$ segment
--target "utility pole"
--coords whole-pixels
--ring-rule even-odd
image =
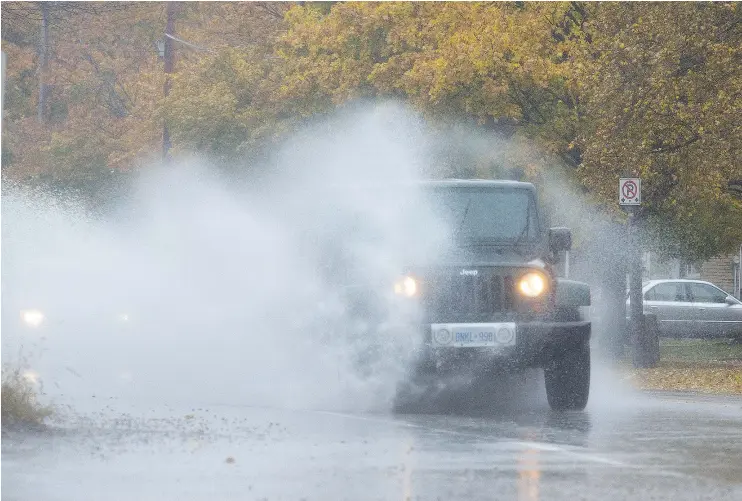
[[[164,41],[164,67],[165,79],[163,92],[165,97],[169,95],[172,83],[169,75],[174,72],[174,46],[172,37],[175,35],[175,21],[179,5],[175,2],[169,1],[166,7],[166,27]],[[170,132],[167,124],[167,120],[164,121],[162,139],[163,159],[168,161],[171,145]]]
[[[40,123],[46,123],[47,119],[48,84],[47,85],[48,63],[49,25],[49,3],[43,1],[38,4],[41,11],[41,25],[40,40],[38,49],[39,63],[39,94],[37,110],[37,118]]]
[[[0,120],[2,120],[4,125],[4,94],[6,74],[6,55],[4,51],[1,53],[1,57],[2,91],[2,95],[0,98]]]

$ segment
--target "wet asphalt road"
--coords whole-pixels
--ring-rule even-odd
[[[541,402],[504,409],[472,409],[439,415],[392,415],[220,406],[192,409],[157,406],[107,406],[67,422],[66,428],[40,433],[5,432],[2,445],[2,499],[35,501],[70,500],[417,500],[563,500],[684,499],[742,500],[742,399],[735,397],[707,397],[688,394],[630,394],[594,398],[585,412],[552,413]]]

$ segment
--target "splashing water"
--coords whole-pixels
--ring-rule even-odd
[[[414,332],[390,327],[396,320],[387,315],[373,323],[354,313],[345,287],[355,279],[374,286],[380,297],[387,296],[410,248],[401,245],[415,231],[428,231],[438,224],[412,188],[403,199],[385,194],[382,183],[406,183],[422,177],[419,149],[426,143],[419,120],[395,107],[382,107],[315,126],[286,144],[268,174],[247,189],[233,186],[203,160],[181,159],[168,166],[153,166],[140,177],[133,195],[112,217],[91,217],[78,203],[27,189],[7,186],[3,202],[3,353],[13,357],[22,346],[52,399],[124,397],[203,403],[216,402],[363,410],[386,408],[418,340]],[[334,252],[351,261],[355,276],[342,276],[338,269],[326,267]],[[43,322],[36,329],[22,323],[21,309],[43,314]],[[372,192],[362,187],[379,183]]]
[[[53,401],[77,404],[90,397],[169,401],[198,405],[221,403],[363,411],[388,410],[397,382],[404,376],[420,340],[414,330],[406,327],[410,312],[400,312],[384,303],[358,312],[354,284],[364,284],[373,295],[387,301],[394,281],[405,265],[445,253],[448,231],[414,187],[414,182],[429,176],[444,141],[425,127],[420,117],[392,104],[351,111],[305,129],[283,145],[269,165],[250,166],[250,182],[241,184],[225,177],[207,160],[184,157],[166,166],[153,164],[139,176],[132,194],[107,216],[93,215],[79,201],[5,183],[3,199],[2,316],[4,361],[13,361],[22,348],[35,380]],[[449,139],[455,151],[502,162],[509,143],[460,132]],[[596,217],[588,204],[557,204],[558,223]],[[565,193],[567,183],[557,179],[544,191]],[[44,318],[36,328],[28,326],[27,318]],[[611,379],[602,370],[599,380]]]

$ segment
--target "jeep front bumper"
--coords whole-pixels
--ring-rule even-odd
[[[425,340],[421,361],[424,366],[437,372],[454,372],[460,370],[535,367],[542,367],[553,353],[573,349],[582,344],[589,342],[592,324],[588,321],[563,322],[533,321],[526,322],[469,323],[429,324],[423,326]]]

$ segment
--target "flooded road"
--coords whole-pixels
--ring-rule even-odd
[[[515,499],[519,500],[636,499],[742,499],[742,399],[684,394],[637,394],[626,406],[591,404],[585,412],[555,413],[537,405],[524,409],[437,415],[392,415],[220,406],[187,409],[159,404],[130,406],[112,401],[68,420],[65,425],[43,433],[7,432],[2,441],[2,498],[9,501],[114,500],[360,500]]]

